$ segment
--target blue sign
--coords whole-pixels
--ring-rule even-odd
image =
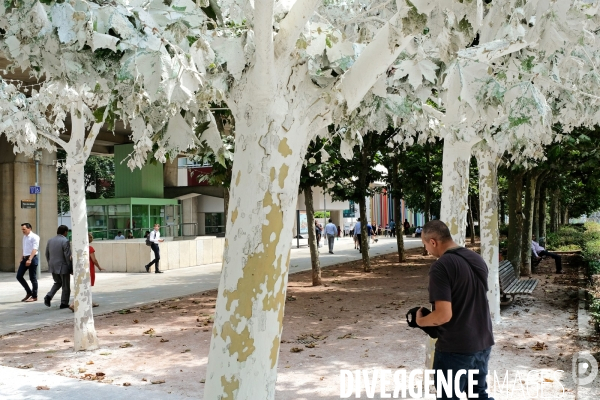
[[[40,194],[41,192],[41,187],[39,186],[30,186],[30,194]]]

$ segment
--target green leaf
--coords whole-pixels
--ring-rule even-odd
[[[93,113],[95,120],[96,123],[99,123],[103,121],[104,115],[106,109],[106,105],[95,110],[94,111]]]

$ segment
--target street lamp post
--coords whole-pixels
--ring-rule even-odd
[[[39,163],[41,160],[42,154],[41,150],[36,150],[33,157],[35,162],[35,186],[37,187],[39,184]],[[40,223],[39,216],[39,203],[38,198],[39,196],[36,190],[35,199],[35,227],[37,235],[41,235]],[[38,260],[37,268],[37,275],[39,278],[41,271],[41,263]],[[37,260],[41,259],[41,255],[39,255]]]

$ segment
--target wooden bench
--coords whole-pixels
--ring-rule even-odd
[[[502,296],[502,302],[507,302],[508,298],[507,295],[511,295],[511,302],[516,295],[525,294],[531,294],[539,282],[537,279],[519,279],[515,274],[514,268],[508,259],[500,262],[499,267],[499,277],[500,289]]]

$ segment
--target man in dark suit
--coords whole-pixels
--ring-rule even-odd
[[[51,301],[58,290],[62,288],[60,309],[69,308],[70,288],[70,274],[72,273],[71,264],[71,252],[69,240],[67,239],[68,227],[64,225],[60,225],[57,230],[57,235],[49,240],[46,247],[46,257],[48,264],[48,268],[52,275],[55,284],[44,298],[44,304],[49,307],[51,306]]]

